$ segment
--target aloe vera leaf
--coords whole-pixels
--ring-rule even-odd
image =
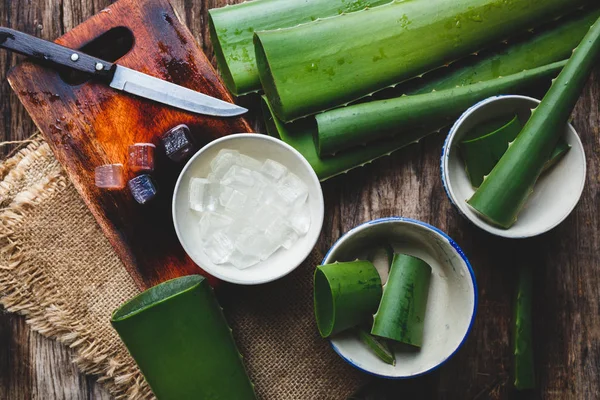
[[[432,0],[428,1],[406,0],[290,28],[255,33],[254,39],[258,69],[263,88],[276,115],[286,122],[351,102],[377,91],[440,67],[517,33],[535,27],[592,1],[586,0],[513,0],[509,1],[489,0]]]
[[[260,90],[261,85],[256,64],[253,36],[255,31],[268,30],[291,27],[313,21],[317,19],[360,10],[388,3],[392,0],[360,0],[356,1],[338,0],[255,0],[248,2],[209,10],[209,29],[220,73],[228,89],[235,95],[241,95]]]
[[[570,60],[556,79],[538,107],[533,112],[524,128],[489,175],[468,202],[472,209],[487,222],[505,229],[509,228],[516,222],[518,214],[533,191],[534,186],[553,150],[556,146],[572,111],[598,58],[600,51],[600,19],[592,27],[581,43],[574,51]]]
[[[484,179],[491,171],[506,151],[510,142],[514,141],[523,128],[518,116],[514,115],[511,119],[502,118],[486,122],[476,127],[466,135],[465,139],[459,145],[459,149],[464,162],[466,171],[472,185],[475,189],[480,186]],[[544,171],[550,168],[554,165],[570,150],[570,146],[562,136],[555,149],[544,166]]]
[[[442,68],[427,74],[422,78],[416,78],[390,91],[396,93],[392,98],[404,94],[419,94],[448,89],[458,86],[463,86],[517,73],[524,70],[568,59],[571,55],[573,50],[581,41],[591,26],[600,16],[600,8],[596,7],[588,8],[569,16],[541,27],[533,32],[494,47],[463,59],[447,68]]]
[[[332,154],[386,137],[401,135],[407,138],[407,144],[423,137],[423,132],[429,133],[437,131],[450,124],[466,110],[474,104],[494,95],[516,92],[525,85],[533,85],[537,82],[553,79],[566,64],[562,61],[546,66],[524,71],[508,76],[450,89],[417,95],[403,96],[397,98],[357,104],[333,110],[316,115],[317,127],[317,148],[321,157]]]
[[[396,360],[395,355],[388,344],[384,339],[378,338],[370,334],[369,332],[362,328],[357,328],[356,332],[361,342],[367,346],[377,357],[387,364],[394,366],[396,365]]]
[[[227,322],[208,282],[201,276],[193,275],[167,281],[144,292],[123,305],[112,314],[111,323],[121,338],[142,372],[157,398],[162,400],[197,399],[256,399],[252,384],[247,375]]]
[[[531,266],[527,265],[519,268],[516,294],[514,304],[513,329],[513,344],[514,348],[513,357],[513,365],[514,385],[517,390],[535,389],[535,376],[534,367],[533,344],[532,309],[533,295],[533,271]]]
[[[550,158],[544,165],[542,172],[543,173],[550,169],[560,161],[566,154],[571,149],[571,145],[568,143],[564,137],[561,137],[557,145],[551,154]]]
[[[412,256],[401,254],[396,254],[391,268],[389,280],[385,286],[379,307],[375,315],[371,334],[381,337],[397,341],[421,348],[422,342],[426,307],[431,277],[431,267],[421,259]]]
[[[388,242],[371,249],[367,256],[367,260],[371,262],[375,267],[379,273],[383,285],[386,284],[393,259],[394,255],[394,249]]]
[[[508,147],[508,144],[514,140],[522,129],[522,125],[517,115],[514,115],[507,123],[494,130],[486,130],[487,126],[474,129],[474,131],[483,130],[474,138],[462,141],[459,145],[459,149],[465,165],[466,171],[472,186],[476,188],[480,185],[502,156]]]
[[[316,322],[321,336],[325,338],[356,326],[368,319],[376,309],[382,294],[382,286],[378,272],[370,262],[357,260],[353,262],[337,263],[318,266],[314,275],[314,306]]]

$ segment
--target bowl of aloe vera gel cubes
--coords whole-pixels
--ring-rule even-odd
[[[183,170],[176,185],[173,201],[173,218],[178,238],[189,256],[204,270],[215,277],[228,282],[247,285],[266,283],[285,276],[303,262],[314,247],[321,231],[324,213],[323,196],[319,180],[307,161],[293,148],[282,142],[265,135],[255,134],[236,134],[213,141],[193,156]]]
[[[330,340],[333,350],[355,368],[383,378],[400,379],[415,377],[432,371],[452,357],[464,343],[472,327],[477,307],[477,287],[473,269],[460,247],[442,231],[423,222],[401,217],[390,217],[367,222],[352,229],[336,242],[316,269],[314,277],[314,305],[316,324],[322,337]]]

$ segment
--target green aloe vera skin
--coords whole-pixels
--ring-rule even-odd
[[[375,267],[378,271],[383,285],[387,282],[394,255],[394,249],[389,243],[385,243],[380,245],[373,247],[369,252],[367,256],[367,260],[371,262]]]
[[[394,353],[385,339],[379,338],[372,335],[366,330],[362,328],[357,328],[356,333],[360,341],[364,344],[381,360],[385,363],[394,366],[396,365],[396,359]]]
[[[320,20],[288,29],[256,32],[254,38],[257,62],[261,83],[275,114],[285,122],[345,104],[440,67],[509,37],[553,19],[591,2],[587,0],[457,0],[432,0],[428,1],[406,0],[392,3],[346,15]]]
[[[470,180],[471,184],[474,188],[478,188],[504,154],[508,148],[509,143],[513,142],[521,131],[523,126],[517,115],[509,119],[505,118],[500,118],[483,123],[474,128],[458,146],[465,164],[465,168]],[[570,150],[570,146],[562,136],[557,146],[544,166],[544,171],[550,168],[554,165]]]
[[[368,319],[377,308],[382,294],[382,287],[379,275],[373,264],[368,261],[357,260],[353,262],[337,263],[318,266],[314,276],[314,308],[317,325],[321,336],[325,338],[356,326]]]
[[[600,9],[597,5],[592,8],[587,8],[572,15],[541,27],[523,36],[468,57],[446,68],[442,68],[427,74],[422,78],[416,78],[391,90],[395,95],[387,97],[397,97],[404,94],[420,94],[473,84],[503,76],[507,76],[530,69],[568,59],[571,55],[573,50],[581,41],[591,26],[600,16]]]
[[[228,89],[237,96],[261,90],[261,85],[256,62],[253,36],[255,31],[271,30],[291,27],[313,21],[317,19],[361,10],[367,8],[388,3],[392,0],[362,0],[358,1],[336,0],[256,0],[248,2],[209,10],[209,26],[211,38],[217,59],[219,70]]]
[[[513,369],[514,387],[518,390],[535,389],[535,379],[533,345],[532,309],[533,297],[533,270],[531,266],[524,266],[519,269],[518,274],[517,286],[514,304],[513,329]]]
[[[201,399],[226,400],[256,400],[253,387],[248,377],[226,320],[209,284],[204,277],[194,275],[171,280],[149,289],[126,303],[112,314],[111,322],[139,367],[157,398],[162,400]]]
[[[436,132],[439,128],[432,130],[414,130],[404,134],[398,134],[392,137],[372,142],[368,146],[349,149],[341,152],[332,157],[320,158],[314,138],[318,133],[317,125],[314,119],[309,118],[286,124],[277,118],[268,100],[263,95],[262,106],[268,133],[272,136],[277,137],[293,147],[303,155],[311,165],[319,179],[323,181],[346,172],[354,168],[364,165],[413,143],[430,134]],[[485,93],[499,94],[504,90],[511,90],[519,92],[524,88],[535,83],[542,83],[557,75],[564,64],[560,62],[519,73],[514,76],[499,78],[490,81]],[[367,118],[367,112],[363,119],[371,127],[372,121]],[[395,119],[394,113],[387,114],[391,119]],[[450,121],[446,119],[442,126]],[[492,86],[496,90],[491,90]],[[477,98],[475,94],[472,98]]]
[[[518,215],[533,190],[534,186],[546,163],[555,148],[574,107],[600,54],[600,19],[592,27],[581,43],[574,51],[573,55],[529,120],[521,132],[489,175],[468,202],[472,209],[487,222],[501,228],[508,229],[516,222]]]
[[[379,308],[374,316],[374,321],[371,334],[400,342],[420,348],[422,346],[426,307],[432,271],[430,266],[421,259],[408,255],[396,254],[393,262],[388,281],[384,288],[383,294]]]
[[[528,85],[532,85],[536,82],[549,81],[556,76],[565,65],[564,61],[549,65],[470,85],[416,95],[404,96],[392,99],[368,102],[340,108],[316,115],[317,127],[317,149],[321,158],[333,154],[380,139],[397,135],[404,136],[409,143],[418,140],[430,133],[436,132],[449,125],[474,104],[489,97],[499,94],[512,93]]]
[[[508,122],[504,122],[501,126],[495,126],[499,121],[490,121],[482,126],[476,127],[473,132],[474,138],[469,138],[459,143],[459,149],[465,164],[466,171],[469,177],[472,186],[476,188],[480,186],[484,179],[490,172],[506,151],[510,142],[514,140],[520,132],[522,128],[518,115],[514,115]]]

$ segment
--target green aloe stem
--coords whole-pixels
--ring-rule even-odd
[[[491,224],[507,229],[515,223],[518,215],[533,190],[535,184],[558,141],[594,66],[600,53],[600,18],[591,28],[581,43],[574,51],[570,60],[556,79],[538,107],[532,111],[531,118],[486,179],[468,202],[472,209],[482,218]]]

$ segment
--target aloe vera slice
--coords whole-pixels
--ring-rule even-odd
[[[514,385],[517,390],[535,389],[535,379],[533,347],[532,306],[533,298],[533,270],[531,266],[527,265],[520,268],[518,274],[516,296],[514,304],[513,331],[513,336],[514,356],[513,360],[514,376]]]
[[[480,186],[484,179],[489,173],[500,159],[507,149],[510,142],[514,140],[522,129],[522,124],[516,114],[510,121],[499,127],[495,127],[496,121],[490,122],[491,126],[475,127],[475,137],[460,142],[459,148],[472,186],[476,188]]]
[[[356,332],[361,342],[367,346],[377,357],[387,364],[395,366],[396,364],[395,354],[394,354],[389,345],[384,339],[378,338],[370,334],[369,332],[362,328],[357,328]]]
[[[431,277],[431,267],[421,259],[412,256],[401,254],[395,254],[389,279],[384,289],[380,305],[374,317],[374,321],[371,333],[377,336],[397,341],[420,348],[422,344],[425,313]]]
[[[425,136],[421,132],[435,132],[450,124],[466,110],[477,102],[497,94],[512,93],[523,87],[554,78],[566,64],[562,61],[546,66],[520,72],[515,74],[470,85],[416,95],[402,96],[397,98],[363,103],[340,108],[316,115],[317,127],[317,148],[321,157],[330,154],[335,154],[344,150],[380,139],[400,134],[413,142]]]
[[[162,400],[201,399],[227,400],[232,399],[246,400],[256,399],[252,385],[245,371],[242,361],[227,323],[210,287],[204,277],[194,275],[171,280],[149,289],[123,305],[112,314],[111,322],[139,367],[157,398]]]
[[[260,31],[291,27],[325,17],[352,12],[388,3],[392,0],[361,0],[357,1],[337,0],[255,0],[248,2],[209,10],[209,29],[220,72],[227,87],[234,95],[241,95],[260,90],[261,85],[256,64],[253,36],[255,31]]]
[[[500,118],[500,119],[489,121],[476,127],[467,136],[459,145],[459,149],[466,166],[466,170],[473,188],[479,187],[485,178],[491,171],[507,150],[510,142],[511,144],[522,130],[522,124],[516,115],[509,120]],[[570,148],[564,137],[561,137],[557,146],[544,166],[545,171],[557,163],[559,159],[563,157]]]
[[[356,326],[368,319],[377,308],[382,294],[382,286],[378,272],[370,262],[357,260],[353,262],[337,263],[318,266],[314,276],[314,306],[317,325],[321,336],[325,338]]]
[[[371,262],[375,267],[379,273],[381,280],[383,285],[385,285],[388,279],[390,269],[393,261],[394,255],[394,248],[388,243],[386,243],[373,248],[369,252],[367,256],[367,260]]]
[[[533,190],[535,184],[558,141],[572,111],[600,54],[600,19],[592,27],[556,80],[521,132],[489,175],[468,202],[472,209],[487,222],[505,229],[510,228],[516,221],[519,213]]]
[[[508,2],[493,0],[435,0],[425,1],[410,0],[392,3],[342,16],[325,19],[287,29],[256,32],[254,39],[258,69],[263,88],[276,115],[285,122],[348,103],[395,84],[440,67],[510,36],[533,27],[569,12],[577,7],[591,2],[587,0],[547,0],[543,1],[515,0]]]

